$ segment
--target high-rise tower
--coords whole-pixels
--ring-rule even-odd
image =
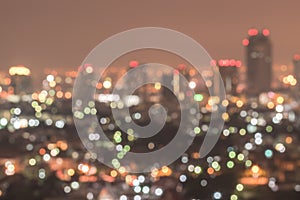
[[[300,54],[295,54],[293,59],[294,69],[294,76],[297,80],[298,83],[300,80]]]
[[[218,65],[220,74],[222,78],[224,86],[227,95],[228,94],[233,95],[237,95],[237,87],[239,83],[239,77],[238,68],[241,67],[241,62],[240,60],[230,59],[220,59],[216,64]]]
[[[9,72],[9,73],[11,77],[11,83],[12,85],[14,90],[14,94],[19,95],[32,93],[32,81],[30,69],[29,69],[22,65],[17,65],[19,66],[14,66],[10,67]]]
[[[296,80],[296,84],[297,82],[295,89],[295,94],[297,98],[299,97],[300,87],[300,83],[299,85],[300,79],[300,54],[295,54],[293,58],[294,72],[294,74],[293,74]]]
[[[243,40],[243,45],[246,46],[246,52],[247,74],[247,91],[250,96],[256,96],[263,92],[271,91],[272,71],[272,47],[271,42],[269,38],[270,31],[268,29],[264,29],[260,32],[256,29],[248,29],[248,38]]]

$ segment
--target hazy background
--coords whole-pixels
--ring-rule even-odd
[[[247,36],[247,31],[250,27],[269,28],[271,32],[270,36],[273,43],[274,65],[278,66],[282,64],[291,64],[293,53],[300,53],[300,22],[300,1],[295,0],[285,1],[238,0],[224,1],[215,0],[205,1],[194,0],[190,1],[145,1],[139,0],[117,1],[87,1],[83,0],[45,1],[32,1],[0,0],[0,70],[6,70],[10,65],[23,64],[32,69],[34,76],[38,76],[45,68],[76,69],[81,63],[90,50],[100,42],[113,34],[135,27],[154,26],[170,28],[180,31],[194,38],[208,50],[212,57],[216,59],[227,58],[244,59],[244,49],[240,41]]]

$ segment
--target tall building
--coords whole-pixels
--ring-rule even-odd
[[[298,83],[300,80],[300,54],[295,54],[293,59],[294,71],[294,76],[297,80]]]
[[[252,96],[256,96],[263,92],[271,91],[272,73],[272,47],[271,42],[269,38],[270,31],[267,29],[263,29],[261,32],[256,29],[248,29],[248,38],[243,40],[243,44],[246,48],[246,53],[247,75],[247,89],[248,95]]]
[[[19,66],[14,66],[10,67],[9,72],[9,73],[11,77],[11,84],[13,88],[13,93],[17,95],[28,94],[32,93],[33,89],[32,87],[32,83],[31,70],[26,67],[22,65],[17,65]]]
[[[293,58],[293,66],[294,64],[293,69],[294,69],[293,72],[294,77],[296,80],[295,94],[298,98],[299,97],[300,87],[300,83],[299,85],[300,81],[300,54],[295,54]]]
[[[217,64],[219,68],[220,75],[221,75],[226,93],[227,94],[233,95],[237,95],[237,88],[239,83],[239,79],[238,68],[241,67],[241,61],[233,59],[220,59],[222,60],[218,60]]]

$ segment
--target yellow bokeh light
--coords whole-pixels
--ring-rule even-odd
[[[227,107],[229,105],[229,101],[226,99],[222,101],[222,105],[225,107]]]
[[[268,101],[267,106],[269,109],[273,109],[275,106],[273,102],[269,102]]]
[[[281,96],[277,97],[277,101],[276,99],[277,103],[282,104],[284,102],[284,98]]]
[[[30,71],[27,67],[20,65],[18,66],[14,66],[10,67],[9,72],[9,73],[11,76],[18,75],[28,76],[32,73]]]
[[[251,171],[255,174],[257,174],[258,173],[260,169],[259,166],[255,165],[253,165],[251,169]]]
[[[161,83],[157,82],[157,84],[156,82],[154,86],[156,90],[160,90],[161,88]]]
[[[112,170],[110,173],[111,176],[115,178],[117,176],[118,172],[116,170]]]
[[[236,102],[237,107],[239,107],[239,108],[243,106],[244,105],[243,101],[239,100]]]
[[[68,169],[67,173],[69,176],[73,176],[75,174],[75,170],[73,169]]]
[[[106,90],[107,89],[111,88],[112,84],[110,80],[106,80],[103,82],[103,86]]]
[[[223,113],[222,116],[223,120],[228,121],[229,119],[229,114],[227,113]]]

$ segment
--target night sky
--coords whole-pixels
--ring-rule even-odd
[[[244,59],[244,50],[241,42],[247,35],[247,30],[252,27],[263,28],[269,28],[271,32],[270,36],[273,44],[275,65],[290,64],[293,54],[300,53],[300,16],[299,12],[300,4],[299,0],[281,1],[242,0],[222,1],[217,0],[203,1],[143,1],[139,0],[125,1],[87,1],[83,0],[77,1],[72,0],[56,1],[22,1],[0,0],[0,70],[6,70],[10,65],[23,64],[31,68],[35,76],[43,72],[45,68],[75,69],[83,60],[90,50],[103,40],[111,35],[131,28],[149,26],[165,27],[180,31],[192,37],[205,47],[212,57],[217,59],[228,58]]]

